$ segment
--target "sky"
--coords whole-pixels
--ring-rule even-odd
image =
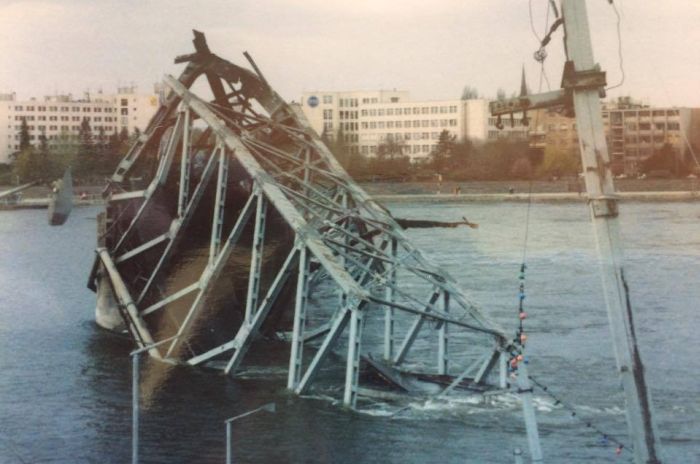
[[[501,87],[509,94],[519,89],[521,69],[524,65],[531,91],[548,90],[544,79],[540,88],[540,67],[532,57],[538,45],[530,23],[529,6],[537,35],[544,34],[548,0],[196,0],[0,0],[0,93],[15,92],[22,99],[58,93],[113,92],[118,85],[136,84],[145,93],[165,74],[179,75],[184,65],[173,65],[174,56],[192,52],[192,28],[205,32],[211,51],[236,63],[246,64],[242,51],[249,51],[269,82],[285,99],[298,101],[303,91],[397,89],[410,91],[414,100],[458,99],[465,84],[474,87],[485,97],[492,98]],[[621,15],[622,54],[626,78],[621,88],[609,91],[610,97],[629,95],[652,105],[700,106],[700,0],[670,0],[664,1],[614,0]],[[617,84],[621,77],[615,12],[607,0],[587,0],[595,58],[607,72],[609,85]],[[552,88],[559,88],[564,57],[561,29],[549,44],[545,70]]]

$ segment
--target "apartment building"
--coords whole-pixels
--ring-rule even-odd
[[[302,110],[313,128],[321,135],[331,138],[342,137],[351,152],[369,156],[376,155],[379,146],[391,139],[403,145],[404,154],[415,160],[426,158],[436,146],[441,132],[445,130],[459,140],[486,141],[504,138],[527,140],[528,127],[523,125],[521,118],[515,118],[512,125],[507,120],[502,131],[496,127],[497,119],[489,117],[488,100],[459,100],[412,101],[408,91],[386,90],[369,91],[344,91],[340,92],[326,91],[307,92],[302,95]]]
[[[87,95],[82,99],[75,99],[70,95],[47,96],[41,99],[18,100],[15,93],[0,94],[0,163],[8,163],[10,155],[19,149],[19,134],[23,119],[27,122],[31,144],[37,144],[41,134],[45,135],[50,148],[55,148],[60,138],[66,135],[76,137],[83,119],[87,119],[94,134],[98,134],[102,130],[107,135],[126,129],[131,133],[138,129],[143,131],[160,104],[157,94],[140,94],[135,87],[120,87],[113,95]]]
[[[688,143],[700,148],[700,109],[669,107],[650,107],[625,96],[612,101],[604,102],[602,106],[602,115],[611,162],[611,168],[615,174],[638,175],[643,162],[666,144],[671,146],[678,160],[683,160],[686,155]],[[575,119],[556,111],[544,110],[534,117],[537,122],[531,133],[531,146],[543,149],[546,146],[555,148],[560,152],[579,156],[578,136]]]

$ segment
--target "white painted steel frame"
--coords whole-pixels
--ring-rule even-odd
[[[628,285],[625,279],[618,216],[618,210],[608,150],[601,113],[599,88],[573,88],[573,98],[584,177],[589,198],[590,212],[598,250],[604,294],[612,336],[616,363],[626,399],[626,414],[636,464],[660,464],[658,432],[654,417],[651,393],[647,383],[639,351],[628,290]],[[565,31],[565,44],[569,60],[573,61],[575,72],[599,71],[594,59],[585,0],[561,0]]]

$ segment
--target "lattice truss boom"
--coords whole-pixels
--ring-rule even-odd
[[[356,405],[364,324],[380,321],[384,359],[395,368],[406,361],[422,327],[428,322],[436,334],[437,375],[448,375],[454,346],[448,347],[450,338],[479,353],[458,371],[457,382],[469,376],[476,386],[485,382],[493,367],[500,362],[502,385],[510,339],[471,302],[452,277],[415,248],[388,211],[370,198],[348,175],[310,127],[298,107],[286,104],[270,87],[252,62],[257,74],[211,54],[202,35],[195,32],[195,53],[175,60],[189,63],[179,79],[165,76],[170,95],[118,167],[105,192],[108,199],[106,226],[90,284],[107,277],[123,317],[136,342],[143,347],[172,337],[172,341],[150,350],[151,356],[196,365],[224,358],[226,372],[235,374],[255,338],[289,324],[292,333],[287,387],[300,394],[308,390],[328,354],[346,340],[344,404]],[[323,281],[338,290],[337,309],[313,315],[312,294]],[[197,78],[205,75],[215,97],[208,102],[188,90]],[[309,361],[303,358],[312,338],[320,342]],[[310,320],[324,321],[311,328]],[[399,313],[405,326],[399,331]]]

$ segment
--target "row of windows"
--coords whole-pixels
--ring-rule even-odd
[[[102,122],[103,118],[105,122],[116,122],[118,118],[114,117],[104,117],[99,116],[93,117],[86,117],[74,116],[70,117],[66,116],[60,116],[60,121],[70,121],[79,122],[83,120],[98,122]],[[14,120],[19,121],[25,120],[29,122],[37,120],[38,121],[46,121],[48,117],[44,116],[15,116]],[[47,121],[58,121],[59,116],[49,116]],[[22,126],[16,124],[15,129],[20,129]]]
[[[116,110],[111,107],[83,107],[75,106],[71,107],[65,106],[61,106],[60,109],[61,112],[103,112],[110,113]],[[14,107],[14,111],[24,111],[55,112],[59,111],[59,106],[26,106],[18,105]]]
[[[339,106],[342,107],[357,107],[358,105],[358,99],[354,98],[350,98],[346,99],[341,98],[340,100],[339,98]]]
[[[66,131],[79,131],[81,126],[73,125],[74,126],[64,125],[59,126],[57,125],[50,125],[48,128],[49,131],[59,131],[57,130]],[[105,131],[116,131],[118,127],[114,126],[108,126],[96,125],[90,128],[95,131],[99,131],[101,128]],[[37,131],[43,132],[47,130],[47,125],[40,125],[36,127]],[[35,126],[28,126],[28,130],[32,131],[36,129]],[[15,139],[19,139],[20,134],[15,134],[14,137]],[[8,138],[12,137],[12,135],[8,133]],[[35,136],[30,134],[30,138],[33,138]]]
[[[433,127],[457,127],[457,119],[444,119],[442,120],[424,120],[402,121],[381,121],[361,122],[361,128],[364,129],[404,128]]]
[[[635,123],[627,123],[626,126],[627,130],[635,131],[636,130],[651,130],[653,126],[653,128],[660,131],[669,130],[680,130],[680,123],[676,122],[667,122],[669,123],[659,122],[652,123],[646,122],[640,122],[639,124]]]
[[[392,108],[365,109],[361,110],[361,116],[388,116],[399,115],[422,114],[438,114],[457,113],[457,105],[451,106],[414,107]]]
[[[662,135],[654,135],[653,137],[648,135],[642,135],[638,137],[636,136],[625,136],[625,143],[651,143],[652,141],[656,143],[662,143],[666,141],[666,138]]]
[[[430,153],[430,151],[436,149],[437,145],[433,144],[434,145],[417,145],[407,146],[403,148],[404,154]],[[362,145],[361,148],[361,152],[363,155],[376,154],[378,150],[378,146],[374,145]]]
[[[625,118],[642,117],[647,117],[651,115],[656,116],[679,116],[679,110],[655,110],[651,111],[647,110],[640,111],[624,111]]]
[[[512,125],[515,127],[522,127],[524,126],[522,118],[513,118],[513,122]],[[498,118],[488,118],[488,125],[494,127],[498,124]],[[502,124],[506,127],[511,127],[511,119],[507,118],[508,119],[502,119]],[[550,130],[552,130],[551,125],[550,126]],[[563,127],[562,130],[566,130]]]
[[[507,138],[519,140],[521,139],[525,139],[527,136],[525,132],[506,131],[494,130],[496,131],[488,131],[488,139],[500,139]]]

